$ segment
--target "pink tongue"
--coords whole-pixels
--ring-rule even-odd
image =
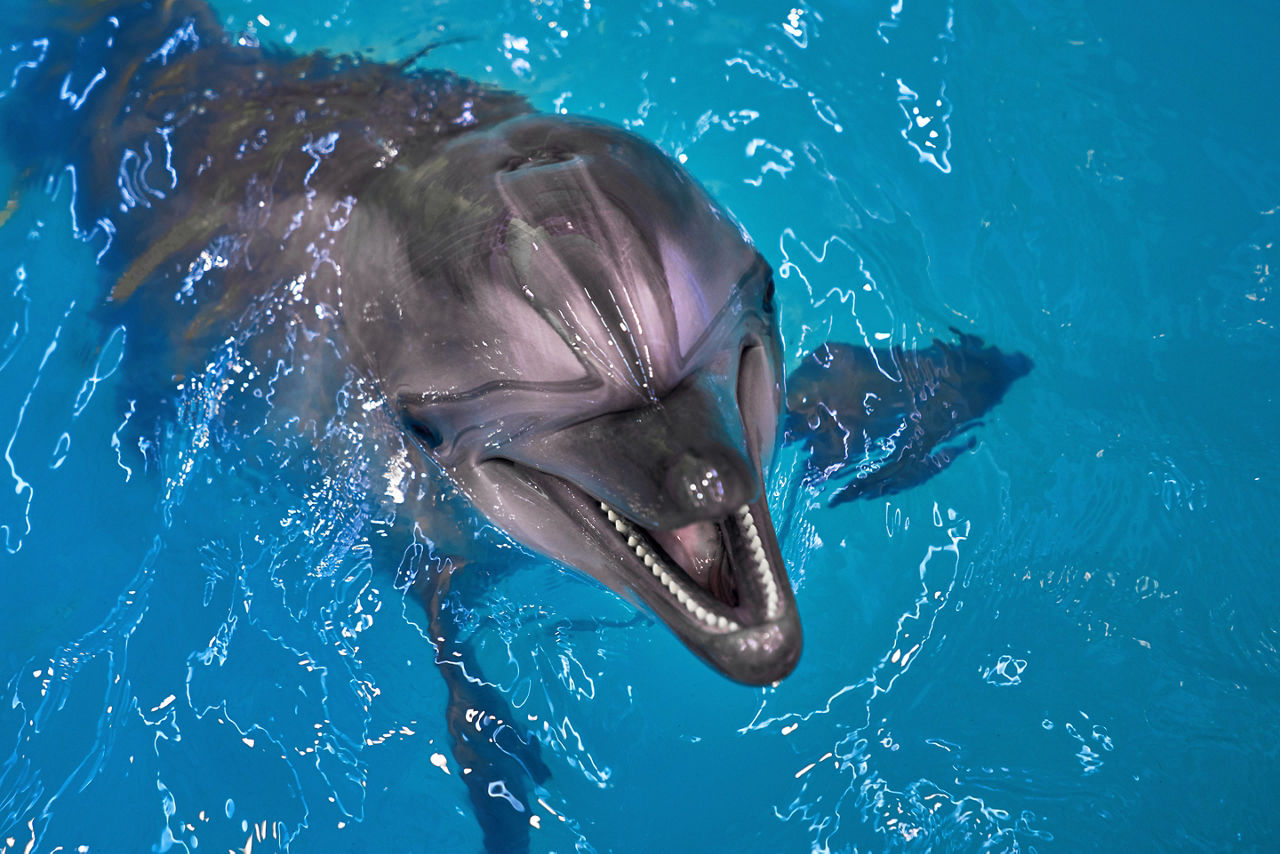
[[[698,522],[682,528],[668,531],[649,529],[647,533],[691,578],[705,588],[708,584],[710,571],[721,558],[723,549],[718,526],[711,522]]]

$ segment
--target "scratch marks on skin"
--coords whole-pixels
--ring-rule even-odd
[[[622,334],[622,339],[614,331],[614,325],[609,322],[601,308],[593,299],[588,298],[600,324],[605,330],[611,344],[620,357],[620,362],[634,387],[643,391],[651,402],[657,402],[658,397],[646,378],[653,375],[653,368],[645,362],[643,355],[636,346],[637,341],[631,330],[616,294],[611,287],[608,293],[615,315],[618,319],[616,326]],[[634,369],[638,365],[641,375],[637,376]],[[638,322],[633,318],[633,324],[638,326]]]

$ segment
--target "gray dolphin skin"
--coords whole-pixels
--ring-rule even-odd
[[[762,486],[777,440],[782,374],[770,269],[730,219],[688,175],[652,145],[616,127],[580,119],[529,114],[456,138],[425,162],[383,174],[369,187],[344,234],[361,251],[349,254],[341,305],[348,336],[365,357],[407,428],[478,509],[517,540],[648,606],[696,653],[733,680],[762,685],[790,673],[801,652],[800,624]]]
[[[199,0],[116,1],[58,6],[43,63],[5,103],[5,145],[33,179],[74,165],[83,216],[125,210],[100,263],[114,281],[103,313],[130,330],[126,367],[137,385],[168,390],[219,346],[247,308],[281,286],[304,288],[314,313],[297,337],[331,341],[376,388],[417,470],[448,480],[481,515],[516,542],[614,590],[661,620],[695,654],[730,679],[753,685],[771,684],[793,672],[803,648],[800,621],[764,488],[778,446],[788,440],[808,449],[808,482],[847,478],[832,501],[884,495],[922,482],[950,465],[967,444],[942,445],[966,434],[1032,364],[967,336],[920,351],[827,344],[801,360],[786,396],[772,270],[733,220],[684,169],[637,135],[600,121],[538,114],[520,97],[444,72],[340,57],[289,54],[231,38]],[[438,657],[449,691],[448,724],[488,851],[527,850],[528,818],[487,789],[495,779],[519,802],[548,776],[533,739],[507,726],[471,725],[513,719],[499,690]],[[459,579],[442,572],[417,580],[436,641],[451,635],[439,603]],[[185,272],[217,256],[216,291],[175,302]],[[427,531],[459,527],[457,517],[441,518],[430,497],[396,509],[421,518]],[[64,97],[71,80],[95,80],[78,100]],[[333,405],[318,393],[299,408]],[[163,158],[148,146],[163,137]]]

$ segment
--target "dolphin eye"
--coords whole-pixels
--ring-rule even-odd
[[[766,277],[765,290],[763,298],[763,306],[765,311],[770,314],[774,312],[775,306],[775,284],[771,271]]]
[[[423,422],[415,421],[411,428],[413,433],[424,447],[428,450],[433,451],[437,449],[442,443],[442,436],[439,430],[432,426]]]

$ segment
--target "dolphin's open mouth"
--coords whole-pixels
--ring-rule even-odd
[[[601,558],[596,564],[575,566],[618,592],[634,594],[694,652],[731,679],[751,684],[768,684],[789,675],[799,657],[802,645],[800,625],[793,594],[784,567],[765,499],[761,497],[720,518],[697,521],[675,529],[649,528],[566,479],[508,460],[489,460],[557,506],[580,527],[576,536],[597,543],[593,551]]]
[[[777,619],[781,607],[778,583],[750,505],[744,505],[731,516],[719,521],[702,521],[671,531],[647,529],[630,520],[606,503],[600,501],[599,506],[620,538],[675,602],[703,625],[705,630],[716,632],[738,632],[744,626]]]

